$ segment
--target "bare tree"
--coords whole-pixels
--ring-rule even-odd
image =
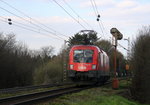
[[[41,50],[41,54],[44,59],[47,60],[52,58],[54,50],[54,47],[50,46],[44,46],[46,47],[42,47]]]
[[[150,43],[150,27],[144,27],[143,29],[139,31],[139,37],[137,37],[137,38],[133,45],[131,57],[131,63],[134,76],[133,77],[132,86],[131,90],[133,95],[135,99],[139,100],[140,102],[149,103],[150,103],[150,80],[149,82],[150,78],[150,45],[149,47]]]

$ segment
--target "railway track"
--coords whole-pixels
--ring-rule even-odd
[[[45,88],[54,87],[67,85],[71,85],[73,83],[63,83],[59,84],[61,83],[58,83],[54,84],[50,84],[44,85],[30,86],[20,87],[10,88],[4,89],[0,89],[0,94],[2,94],[9,93],[7,94],[15,93],[23,91],[28,91],[38,89]]]
[[[5,98],[0,99],[0,105],[29,105],[38,103],[49,100],[53,98],[57,97],[61,95],[67,94],[80,91],[86,89],[91,88],[91,86],[82,87],[70,86],[72,87],[68,87],[59,89],[49,90],[47,91],[34,93],[22,95],[16,96]]]
[[[71,83],[62,83],[50,84],[44,85],[30,86],[20,87],[10,88],[4,89],[0,89],[0,94],[2,94],[9,93],[9,94],[23,91],[27,91],[32,90],[44,88],[55,87],[59,86],[70,85],[75,84],[73,83],[69,82]],[[120,80],[127,79],[127,77],[122,77],[124,78],[117,78]]]
[[[88,85],[80,87],[74,86],[67,87],[63,88],[55,89],[46,91],[33,93],[21,95],[9,97],[7,98],[1,98],[0,101],[0,105],[30,105],[42,102],[44,102],[59,96],[62,95],[71,93],[76,92],[87,89],[99,86],[102,86],[112,83],[112,80],[107,81],[106,83],[98,85],[97,86],[93,85],[88,86]],[[120,80],[122,80],[121,78]]]

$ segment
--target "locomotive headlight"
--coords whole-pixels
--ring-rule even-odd
[[[73,65],[70,65],[70,69],[73,69]]]
[[[92,65],[92,69],[96,69],[96,65]]]

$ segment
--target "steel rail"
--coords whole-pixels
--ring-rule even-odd
[[[0,101],[0,105],[29,105],[39,103],[44,101],[49,100],[53,98],[58,97],[58,96],[71,93],[76,92],[87,89],[99,86],[102,86],[112,83],[112,80],[107,81],[106,83],[100,84],[96,86],[97,85],[83,86],[81,87],[73,86],[62,88],[50,90],[45,91],[41,92],[32,93],[23,95],[9,97],[7,98],[1,98]],[[120,78],[120,80],[124,80],[122,79]]]
[[[32,86],[18,87],[12,88],[0,89],[0,94],[11,93],[9,94],[14,93],[22,91],[26,91],[38,89],[42,88],[46,88],[58,86],[70,85],[73,83],[55,83],[57,84],[52,84],[40,85]]]
[[[58,89],[50,90],[42,92],[39,92],[28,94],[16,96],[5,98],[0,99],[0,105],[26,105],[38,103],[44,100],[48,100],[55,97],[66,94],[80,91],[86,89],[90,88],[89,86],[87,87],[81,87],[83,88],[79,87],[73,86],[71,87],[64,88]]]

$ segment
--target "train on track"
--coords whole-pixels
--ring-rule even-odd
[[[68,76],[72,81],[77,82],[82,82],[99,83],[103,83],[107,81],[110,77],[109,62],[109,58],[105,52],[103,50],[96,46],[92,45],[75,45],[70,49],[69,56]]]

